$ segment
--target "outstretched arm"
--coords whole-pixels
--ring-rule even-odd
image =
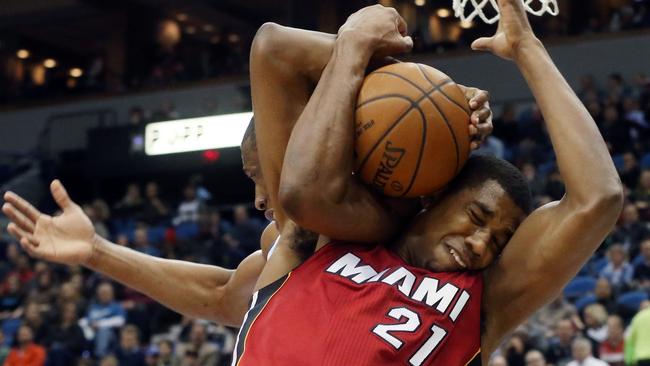
[[[63,211],[62,215],[54,217],[43,214],[20,197],[10,192],[6,193],[3,210],[11,220],[7,230],[19,240],[22,247],[33,257],[64,264],[80,264],[106,275],[145,294],[166,306],[185,315],[212,320],[227,325],[238,326],[242,320],[255,284],[266,262],[262,251],[257,251],[244,260],[236,270],[154,257],[112,243],[96,235],[90,221],[79,206],[72,201],[59,181],[54,181],[51,186],[52,194]],[[274,239],[274,234],[265,231],[268,237],[263,241],[268,242]]]
[[[483,336],[482,351],[487,355],[496,348],[503,336],[544,304],[556,297],[563,287],[578,271],[613,227],[622,207],[622,191],[621,184],[605,144],[592,118],[563,77],[540,42],[533,33],[520,0],[499,0],[501,18],[495,37],[478,39],[473,45],[474,49],[486,50],[516,63],[533,93],[541,109],[557,158],[558,166],[566,185],[566,194],[561,201],[551,203],[533,212],[520,226],[506,247],[501,257],[487,273],[483,304],[486,317],[486,330]]]

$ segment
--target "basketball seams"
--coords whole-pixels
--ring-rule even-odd
[[[468,116],[468,117],[471,116],[471,112],[466,109],[463,105],[454,99],[449,96],[444,90],[445,89],[440,88],[439,90],[442,95],[451,102],[455,105],[457,106],[465,112]]]
[[[357,105],[356,110],[371,103],[385,98],[389,98],[393,97],[402,99],[406,100],[410,103],[414,102],[409,98],[401,94],[385,94],[383,95],[377,96],[367,100],[362,103]]]
[[[404,192],[400,197],[403,197],[410,192],[419,172],[419,170],[425,147],[427,136],[427,123],[426,118],[422,110],[418,104],[412,108],[416,108],[420,114],[423,128],[422,133],[422,140],[420,146],[420,150],[418,156],[417,162],[409,184],[407,188]]]
[[[443,111],[429,94],[427,94],[426,97],[433,105],[439,113],[448,128],[453,140],[456,154],[456,164],[455,173],[459,172],[460,164],[460,151],[457,139],[452,127],[447,117]],[[423,76],[434,88],[434,90],[441,90],[442,85],[438,87],[431,81],[422,68],[421,64],[416,64],[416,65]]]

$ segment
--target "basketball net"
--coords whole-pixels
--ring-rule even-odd
[[[486,23],[493,24],[499,20],[499,10],[497,0],[453,0],[453,8],[456,16],[463,21],[471,21],[477,16]],[[556,16],[559,12],[557,0],[522,0],[526,10],[533,15],[540,16],[547,13]]]

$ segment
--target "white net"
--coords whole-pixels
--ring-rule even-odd
[[[493,24],[499,20],[499,13],[497,0],[453,0],[453,8],[456,16],[463,21],[471,21],[478,17],[486,23]],[[559,11],[557,0],[522,0],[526,10],[530,13],[539,16],[546,14],[557,15]]]

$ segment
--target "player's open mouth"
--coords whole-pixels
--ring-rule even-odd
[[[463,268],[467,268],[467,266],[465,262],[463,261],[461,257],[453,248],[449,247],[449,251],[452,256],[457,263]]]

